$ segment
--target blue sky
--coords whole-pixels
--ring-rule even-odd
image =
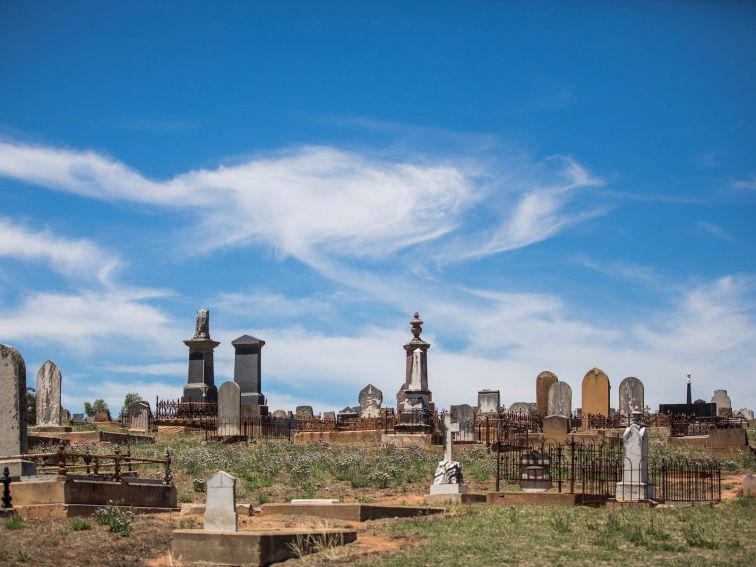
[[[60,363],[64,378],[64,405],[77,412],[84,401],[103,396],[116,408],[127,391],[175,398],[186,379],[186,347],[197,308],[210,308],[212,337],[223,342],[217,353],[217,383],[233,375],[231,340],[245,332],[263,338],[263,388],[273,410],[310,402],[319,411],[356,403],[357,392],[369,382],[381,388],[389,406],[403,380],[404,352],[412,312],[420,311],[430,343],[429,381],[438,405],[476,402],[478,388],[499,388],[504,404],[535,399],[535,375],[547,368],[572,385],[576,406],[583,374],[596,365],[609,373],[615,407],[618,383],[628,375],[644,380],[648,404],[683,401],[685,373],[694,374],[694,396],[709,400],[715,388],[727,388],[735,408],[756,406],[756,153],[753,146],[756,121],[756,7],[751,3],[556,3],[333,2],[199,3],[3,2],[0,6],[0,341],[19,348],[27,361],[29,384],[46,358]]]

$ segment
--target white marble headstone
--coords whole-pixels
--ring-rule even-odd
[[[203,529],[210,531],[236,532],[238,528],[235,497],[236,478],[223,471],[219,471],[207,480],[207,495]]]

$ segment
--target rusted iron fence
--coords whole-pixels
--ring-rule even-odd
[[[657,500],[690,502],[697,501],[721,501],[721,465],[717,460],[710,459],[665,458],[652,465],[649,472],[649,482],[655,486]]]
[[[153,421],[158,423],[162,421],[182,422],[202,421],[202,418],[217,416],[218,410],[218,406],[217,402],[184,402],[180,400],[161,400],[157,396]]]
[[[253,417],[244,417],[236,419],[224,418],[219,421],[215,418],[216,430],[214,435],[223,438],[240,437],[244,437],[251,440],[258,439],[285,439],[290,441],[293,431],[292,419],[267,416],[257,416]]]
[[[444,412],[407,412],[399,414],[387,410],[380,417],[370,418],[352,418],[344,420],[334,419],[325,419],[317,417],[296,419],[296,430],[302,432],[349,431],[358,431],[377,430],[386,433],[393,433],[400,426],[426,425],[434,432],[440,430],[440,425],[443,421]]]
[[[505,411],[497,413],[477,414],[475,422],[475,430],[476,440],[490,447],[495,444],[497,439],[504,439],[525,436],[529,433],[535,433],[543,431],[543,420],[540,416],[526,412],[513,412]]]
[[[138,477],[136,469],[139,465],[162,466],[163,470],[163,484],[168,485],[172,483],[173,477],[171,470],[171,457],[167,448],[163,459],[155,459],[131,456],[129,446],[124,454],[117,445],[111,454],[102,454],[71,450],[68,445],[61,442],[55,452],[40,452],[11,456],[5,458],[13,459],[20,458],[36,462],[38,474],[56,474],[60,477],[65,477],[69,474],[85,475],[99,477],[105,477],[116,482],[120,482],[126,477]]]

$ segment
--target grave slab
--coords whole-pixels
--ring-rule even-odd
[[[338,503],[334,504],[312,505],[277,504],[264,504],[261,508],[262,515],[287,515],[316,517],[325,519],[361,522],[372,520],[387,518],[423,516],[440,513],[444,510],[438,508],[411,506],[346,503]]]

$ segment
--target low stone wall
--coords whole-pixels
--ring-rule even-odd
[[[314,431],[296,432],[293,438],[294,444],[306,444],[319,441],[331,444],[380,444],[383,431],[379,430],[366,430],[364,431]]]

